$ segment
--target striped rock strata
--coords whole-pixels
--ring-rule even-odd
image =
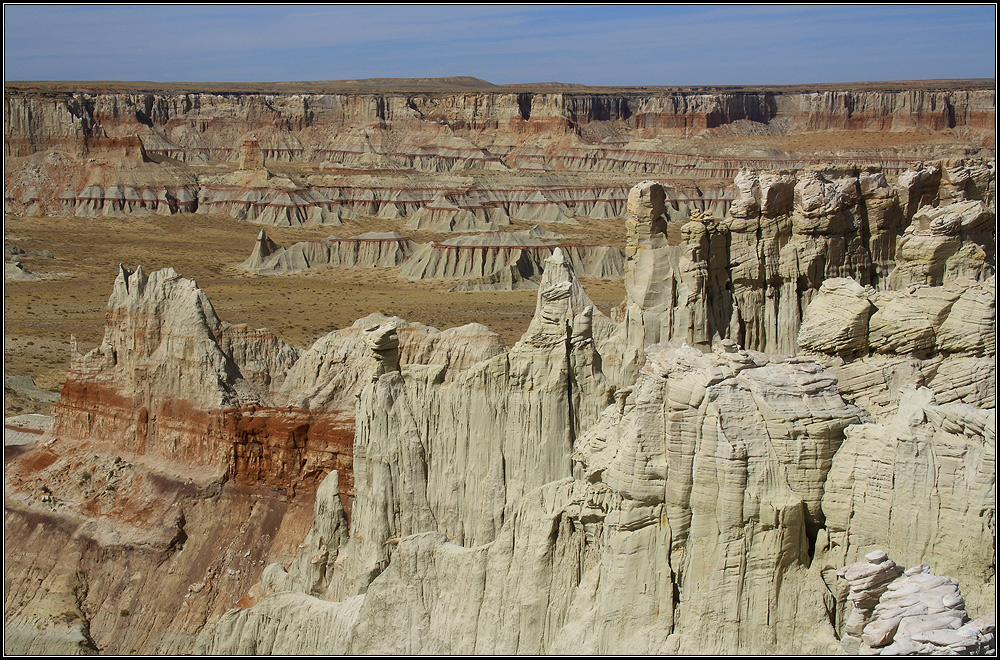
[[[401,265],[414,250],[415,243],[398,232],[369,232],[348,238],[328,237],[320,241],[308,241],[296,243],[287,249],[275,243],[261,229],[250,257],[237,267],[243,270],[265,274],[296,272],[304,269],[327,266],[334,267],[395,267]]]

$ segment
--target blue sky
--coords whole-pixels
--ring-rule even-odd
[[[756,6],[752,5],[576,6],[503,5],[481,6],[409,5],[390,6],[328,5],[273,6],[6,5],[4,11],[4,74],[6,80],[52,80],[247,81],[328,80],[381,77],[476,76],[498,84],[551,81],[597,85],[782,84],[946,78],[994,78],[996,71],[996,9],[994,5]]]

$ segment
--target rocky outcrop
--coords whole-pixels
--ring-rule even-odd
[[[299,242],[287,249],[275,243],[261,229],[251,256],[237,267],[243,270],[265,274],[296,272],[304,269],[327,266],[334,267],[395,267],[401,265],[414,250],[415,243],[398,232],[368,232],[348,238],[328,237],[320,241]]]
[[[925,563],[906,570],[888,558],[885,552],[877,550],[866,555],[864,560],[839,569],[836,573],[850,584],[849,600],[853,605],[845,630],[844,647],[850,650],[859,649],[865,654],[894,655],[973,655],[988,654],[995,645],[995,616],[970,621],[956,580],[931,574],[929,565]]]
[[[52,253],[47,250],[36,250],[26,251],[15,244],[4,241],[4,281],[33,281],[41,279],[39,275],[26,269],[22,261],[22,257],[40,257],[46,259],[53,259]]]
[[[624,260],[621,250],[612,247],[564,244],[556,240],[545,240],[529,232],[495,232],[451,239],[419,246],[401,268],[400,276],[413,280],[424,279],[468,279],[454,290],[512,290],[522,285],[525,280],[537,281],[543,272],[547,258],[558,248],[573,265],[574,272],[582,276],[610,279],[621,277],[624,271]]]
[[[338,574],[310,593],[340,598],[365,591],[387,564],[397,539],[414,533],[439,529],[468,547],[493,540],[523,493],[571,472],[570,454],[576,429],[588,427],[611,398],[610,388],[601,376],[591,333],[592,307],[564,256],[558,252],[552,256],[541,285],[535,321],[515,348],[448,378],[428,356],[415,356],[409,364],[397,342],[395,322],[371,326],[368,348],[372,355],[368,371],[370,383],[362,390],[355,442],[354,479],[369,496],[356,500],[349,541],[338,550]],[[267,582],[280,591],[283,585],[317,581],[302,576],[302,563],[287,574],[274,568]],[[310,555],[325,551],[317,546]]]
[[[913,285],[902,291],[876,291],[849,279],[828,279],[806,311],[799,337],[799,354],[809,355],[826,363],[838,377],[841,392],[880,417],[891,416],[898,401],[900,388],[907,384],[930,387],[943,402],[962,402],[981,408],[995,407],[995,277],[986,281],[956,280],[942,286]]]
[[[995,416],[993,410],[978,409],[964,404],[939,404],[930,389],[906,389],[895,418],[883,424],[868,423],[847,429],[845,442],[834,458],[823,496],[822,506],[827,526],[817,543],[827,565],[836,566],[855,561],[874,548],[883,549],[909,566],[931,560],[936,569],[959,580],[970,606],[982,614],[994,608],[995,594],[992,559],[995,534]]]
[[[482,505],[483,466],[495,464],[488,451],[472,461],[462,437],[481,438],[480,452],[504,436],[506,426],[452,425],[486,409],[494,420],[508,420],[527,404],[516,392],[528,372],[509,368],[478,381],[501,357],[466,371],[448,387],[435,388],[432,373],[414,367],[380,377],[384,398],[362,399],[372,445],[394,437],[389,472],[357,493],[359,503],[369,497],[362,544],[375,537],[360,575],[369,582],[363,596],[328,604],[313,597],[344,599],[350,592],[277,593],[226,617],[200,640],[204,651],[238,653],[260,644],[290,654],[302,649],[286,631],[299,624],[310,643],[325,626],[341,635],[325,649],[338,652],[416,653],[662,652],[827,653],[841,650],[839,635],[861,636],[871,650],[969,651],[991,647],[991,622],[969,619],[992,610],[995,497],[995,426],[993,412],[961,403],[939,403],[929,389],[905,391],[893,422],[875,423],[868,411],[841,398],[844,383],[809,355],[841,368],[887,354],[935,364],[954,374],[949,359],[990,358],[992,281],[965,280],[895,291],[888,287],[896,256],[873,260],[875,226],[882,244],[904,231],[904,208],[877,172],[848,175],[827,169],[805,173],[780,172],[744,176],[733,222],[695,212],[679,230],[680,245],[671,245],[665,194],[656,182],[642,183],[630,192],[626,252],[629,266],[623,328],[610,334],[593,370],[633,347],[645,348],[637,379],[581,434],[575,418],[561,428],[574,434],[571,477],[507,490],[490,508]],[[539,365],[564,341],[569,352],[597,329],[584,293],[548,265],[531,326],[506,359],[510,367],[525,353]],[[747,336],[726,312],[749,320],[753,290],[765,298],[787,292],[806,313],[756,340],[795,345],[804,355],[784,357],[743,349],[725,335]],[[479,488],[476,500],[454,499],[442,510],[435,456],[441,448],[464,475],[462,489]],[[745,278],[741,311],[735,273],[726,266],[735,249],[758,256],[757,268],[770,262],[776,281]],[[928,561],[966,585],[964,596],[920,566],[907,572],[873,549],[882,547],[912,565]],[[758,227],[735,248],[733,224],[755,216]],[[282,615],[291,605],[317,613],[308,623]],[[837,581],[837,569],[867,554],[866,563],[839,572],[852,586]],[[509,479],[512,447],[504,444],[502,480]],[[459,405],[483,389],[490,395],[471,409]],[[828,277],[846,268],[865,274],[860,280]],[[560,477],[559,460],[549,462],[548,479]],[[406,505],[388,504],[399,490],[406,493]],[[542,443],[548,456],[557,457],[559,444]],[[400,406],[400,397],[412,397],[424,405]],[[884,417],[890,410],[858,397]],[[760,230],[762,218],[776,228],[772,235]],[[665,338],[685,339],[689,344],[654,343]],[[542,427],[555,414],[542,407]],[[462,492],[445,478],[445,492]],[[388,625],[404,616],[411,626]]]
[[[268,332],[222,322],[197,286],[168,269],[151,274],[122,267],[109,302],[104,343],[86,356],[76,355],[51,430],[7,450],[5,533],[19,540],[6,548],[6,647],[46,653],[146,649],[167,653],[192,651],[193,633],[245,595],[266,562],[286,559],[307,526],[315,486],[330,472],[340,477],[324,481],[317,500],[321,516],[330,507],[349,515],[353,494],[354,397],[365,387],[369,364],[368,329],[390,323],[398,337],[397,353],[430,366],[445,384],[467,367],[506,350],[498,336],[477,323],[445,331],[382,317],[363,319],[353,327],[328,334],[308,351],[291,348]],[[36,554],[55,543],[62,549],[40,562]]]
[[[455,542],[456,534],[436,531],[449,525],[441,511],[421,522],[411,516],[434,509],[435,454],[448,445],[441,426],[422,443],[404,438],[418,436],[422,424],[409,417],[420,409],[362,398],[358,414],[381,420],[383,440],[396,439],[395,488],[387,490],[384,478],[359,491],[354,520],[361,521],[362,500],[370,497],[381,504],[369,511],[394,512],[395,530],[430,528],[407,537],[385,539],[375,564],[379,574],[362,596],[332,603],[277,590],[249,609],[230,613],[200,642],[202,651],[218,653],[263,648],[290,654],[305,648],[338,652],[533,653],[575,649],[598,654],[609,648],[641,652],[694,649],[833,649],[833,634],[816,632],[826,616],[819,594],[808,589],[808,539],[821,524],[821,484],[846,428],[864,413],[838,399],[833,379],[813,362],[773,360],[729,346],[708,357],[686,346],[654,346],[639,382],[573,443],[573,475],[523,492],[492,535]],[[507,360],[527,351],[537,358],[566,343],[586,347],[586,321],[562,324],[579,305],[571,280],[554,280],[542,289],[534,322]],[[735,474],[725,480],[744,503],[744,489],[753,494],[750,500],[731,510],[714,474],[723,468]],[[388,373],[372,386],[405,395],[406,368],[402,377]],[[461,465],[467,490],[485,457]],[[522,470],[505,454],[504,480],[521,479]],[[471,500],[457,508],[479,518],[490,513]],[[736,573],[729,552],[757,558]],[[407,484],[404,502],[391,507],[380,503]],[[507,425],[488,433],[469,428],[461,434],[489,441]],[[320,630],[341,630],[340,636],[314,648]],[[536,405],[511,393],[501,409]],[[409,466],[414,459],[430,461],[427,480]],[[401,627],[393,623],[406,611],[415,624]],[[805,457],[795,446],[826,447]],[[310,620],[292,614],[303,607],[316,613]],[[369,542],[373,528],[355,542],[353,521],[351,544]],[[762,425],[761,433],[744,433],[752,423]],[[508,387],[522,380],[508,371]],[[453,466],[466,452],[450,453]],[[771,438],[758,448],[750,438]],[[303,625],[299,636],[286,633]]]
[[[423,230],[441,232],[472,232],[497,231],[500,225],[510,225],[510,219],[493,212],[488,219],[482,206],[463,208],[443,195],[439,195],[428,204],[412,215],[405,226],[410,230]]]
[[[198,207],[202,213],[219,213],[256,223],[286,227],[306,225],[342,224],[341,215],[336,211],[334,202],[312,187],[304,186],[287,177],[273,175],[266,169],[239,171],[237,173],[206,178],[199,186]]]
[[[287,345],[269,332],[221,322],[202,291],[170,269],[148,275],[122,267],[108,306],[105,337],[100,348],[75,358],[57,410],[56,435],[75,438],[108,437],[122,450],[202,467],[242,483],[262,483],[283,487],[313,487],[331,469],[340,469],[344,498],[353,495],[350,466],[354,422],[353,397],[360,390],[367,359],[359,326],[328,334],[306,352]],[[404,356],[416,355],[448,372],[494,355],[503,349],[499,337],[478,325],[443,332],[417,324],[404,324]]]
[[[334,466],[350,461],[350,415],[331,410],[320,420],[277,411],[273,394],[303,352],[285,344],[271,333],[223,323],[197,285],[169,269],[146,275],[140,266],[135,271],[122,267],[109,302],[104,341],[100,347],[74,359],[58,408],[55,433],[62,437],[99,437],[112,439],[123,450],[210,469],[239,481],[288,485],[302,478],[314,480]]]
[[[168,215],[178,213],[192,213],[197,211],[199,190],[196,173],[173,162],[155,162],[143,148],[137,136],[104,141],[99,158],[78,159],[62,151],[39,152],[19,162],[18,167],[9,169],[5,189],[5,210],[26,215],[74,215],[80,217],[119,217],[138,214]]]
[[[917,284],[938,285],[966,278],[986,281],[995,270],[992,225],[995,212],[984,200],[992,197],[986,177],[975,178],[988,170],[984,164],[957,162],[940,163],[934,171],[969,172],[963,185],[946,188],[919,168],[892,185],[879,171],[823,167],[805,171],[743,172],[735,179],[739,195],[726,218],[716,219],[714,214],[695,212],[679,227],[679,245],[669,242],[665,194],[657,182],[646,182],[632,189],[627,222],[626,302],[623,308],[625,364],[639,365],[641,347],[663,340],[682,340],[706,350],[716,338],[730,338],[742,345],[770,353],[794,353],[801,347],[848,360],[867,355],[867,315],[874,311],[867,299],[882,291],[886,301],[895,295],[889,292]],[[909,211],[911,205],[963,196],[976,198]],[[820,300],[800,342],[798,335],[806,310],[818,295]],[[858,290],[832,289],[837,278],[851,278]],[[917,229],[926,219],[927,231]],[[935,217],[935,232],[928,228]]]

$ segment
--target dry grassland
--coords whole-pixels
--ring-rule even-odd
[[[305,348],[330,331],[348,326],[375,310],[442,329],[477,321],[500,333],[509,346],[524,332],[535,308],[535,292],[484,293],[447,293],[455,281],[411,282],[397,277],[398,269],[359,269],[322,268],[289,275],[267,276],[242,273],[234,267],[249,256],[260,226],[222,216],[183,215],[116,218],[6,217],[5,238],[26,250],[50,250],[55,259],[26,256],[21,260],[27,270],[44,276],[40,281],[4,283],[4,369],[7,374],[31,376],[42,389],[60,390],[69,364],[69,337],[74,334],[83,353],[99,345],[103,335],[104,312],[120,262],[133,268],[140,263],[147,272],[170,266],[204,290],[222,321],[269,328],[288,343]],[[345,237],[368,231],[399,231],[420,242],[447,239],[447,235],[405,231],[400,221],[368,219],[350,221],[343,226],[299,228],[264,227],[273,240],[285,245],[334,235]],[[549,224],[548,228],[574,241],[622,246],[625,230],[620,221],[586,221],[578,228]],[[605,313],[625,298],[623,282],[584,279],[586,290]]]

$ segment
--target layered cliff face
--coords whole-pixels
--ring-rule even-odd
[[[139,266],[134,272],[122,266],[109,302],[104,343],[97,349],[74,360],[59,406],[55,433],[60,436],[109,438],[124,451],[202,467],[238,480],[287,487],[300,478],[324,473],[331,467],[350,464],[350,411],[329,410],[318,419],[277,412],[272,391],[279,389],[288,371],[303,353],[267,332],[224,324],[195,283],[168,269],[147,276]]]
[[[376,94],[277,95],[184,93],[180,94],[79,93],[38,95],[9,88],[5,97],[6,156],[23,156],[55,146],[85,151],[100,139],[140,134],[150,151],[183,161],[236,159],[242,135],[253,132],[262,138],[261,152],[266,160],[338,160],[355,150],[324,141],[339,131],[370,143],[355,151],[382,154],[412,167],[423,159],[453,163],[472,160],[498,163],[518,158],[517,143],[508,141],[520,135],[586,134],[598,126],[614,127],[642,138],[666,133],[685,136],[741,121],[766,124],[783,119],[794,132],[837,129],[886,131],[941,130],[964,127],[988,131],[994,125],[995,99],[992,91],[957,91],[769,92],[576,94],[572,93]],[[441,153],[433,154],[392,143],[391,134],[420,135],[425,145],[440,141]],[[361,128],[382,130],[368,136]]]
[[[719,182],[734,177],[746,164],[765,169],[849,161],[902,172],[913,159],[994,153],[995,94],[991,91],[696,92],[387,94],[41,93],[10,87],[5,92],[5,155],[9,158],[4,202],[9,213],[34,214],[114,215],[140,213],[225,213],[269,225],[336,224],[349,216],[409,217],[421,227],[457,226],[468,231],[490,231],[514,218],[532,222],[611,217],[622,214],[627,186],[622,175]],[[734,157],[730,148],[703,149],[683,141],[693,138],[815,134],[826,131],[941,134],[949,136],[948,144],[882,148],[829,146],[772,148],[765,145]],[[265,164],[291,163],[299,176],[261,176]],[[483,178],[473,186],[437,182],[450,173],[470,173]],[[145,167],[115,168],[120,152],[140,152]],[[575,174],[574,180],[540,179],[538,174]],[[403,175],[421,174],[420,181],[383,181]]]
[[[947,161],[907,171],[892,183],[880,171],[822,167],[801,171],[743,172],[735,179],[739,194],[725,219],[695,212],[680,228],[680,245],[668,244],[664,189],[654,182],[646,182],[630,192],[626,273],[625,342],[633,351],[631,360],[638,364],[638,348],[658,341],[683,340],[695,346],[709,347],[716,338],[730,338],[742,345],[769,353],[794,354],[800,346],[810,347],[812,339],[797,340],[806,309],[827,280],[846,277],[875,291],[897,290],[914,285],[938,286],[964,278],[985,281],[995,271],[994,231],[995,187],[992,162]],[[823,342],[836,342],[824,320],[812,321]],[[844,314],[846,310],[834,305],[833,314]],[[867,343],[853,348],[867,352]],[[839,348],[820,349],[835,354]],[[895,293],[882,296],[887,302]]]
[[[822,506],[827,518],[827,527],[817,545],[825,562],[834,565],[858,561],[873,548],[883,548],[909,567],[935,556],[934,569],[959,581],[969,608],[984,614],[995,607],[995,520],[996,424],[994,411],[956,403],[940,404],[930,389],[905,387],[896,415],[882,424],[867,423],[847,429],[845,443],[835,457],[823,496]]]
[[[376,314],[321,339],[305,352],[266,333],[223,323],[198,287],[173,272],[120,271],[110,303],[103,346],[75,359],[53,434],[13,459],[5,469],[11,586],[6,596],[10,648],[223,653],[825,653],[857,650],[857,635],[872,649],[990,648],[988,614],[995,606],[995,385],[994,187],[990,164],[953,161],[917,167],[894,180],[873,169],[828,167],[804,171],[742,172],[729,217],[700,212],[677,219],[661,184],[645,182],[630,190],[626,223],[626,301],[612,321],[594,310],[567,251],[555,248],[544,264],[533,321],[510,351],[487,328],[474,324],[443,332]],[[67,551],[36,559],[43,529],[52,529]],[[950,630],[921,628],[921,603]],[[148,588],[171,594],[153,605],[138,597]],[[142,548],[124,566],[111,560],[126,547]],[[893,598],[942,587],[911,602]]]
[[[893,415],[898,403],[900,388],[907,384],[926,387],[935,392],[942,403],[960,402],[983,408],[995,408],[996,372],[996,310],[995,275],[984,282],[967,279],[956,280],[940,286],[911,286],[901,291],[877,292],[850,279],[827,279],[806,311],[799,338],[799,354],[812,356],[828,365],[838,378],[841,392],[882,418]]]
[[[251,256],[239,266],[240,269],[260,273],[284,273],[325,266],[338,267],[393,267],[401,265],[415,248],[414,242],[397,232],[369,232],[348,238],[328,237],[320,241],[309,241],[297,243],[287,249],[274,243],[262,229],[259,234]]]
[[[436,437],[423,444],[409,406],[400,406],[407,378],[394,372],[383,373],[359,404],[380,419],[382,451],[395,458],[359,499],[349,541],[345,541],[337,510],[318,519],[299,560],[289,571],[272,566],[253,592],[254,606],[229,613],[201,637],[199,651],[214,653],[345,653],[734,652],[837,652],[846,614],[848,584],[837,580],[834,569],[848,557],[886,539],[878,523],[864,530],[875,538],[862,540],[839,530],[846,511],[859,516],[867,504],[843,499],[842,475],[864,476],[841,465],[858,455],[847,439],[867,414],[838,397],[835,379],[819,365],[802,359],[777,359],[728,345],[709,355],[681,345],[654,345],[637,383],[574,444],[574,474],[526,493],[488,544],[458,544],[437,530],[427,502],[432,480],[421,479]],[[362,595],[328,601],[315,586],[318,566],[335,581],[376,528],[381,532],[377,576]],[[993,507],[987,473],[992,446],[988,430],[966,439],[971,450],[986,459],[973,470],[948,471],[956,502],[981,501]],[[947,414],[927,416],[929,440],[960,419],[983,432],[975,415],[955,409],[952,423]],[[936,563],[953,551],[931,543],[909,548],[910,555]],[[935,505],[910,497],[887,503],[890,516]],[[371,496],[374,511],[393,513],[365,518],[389,523],[361,531],[361,502]],[[990,578],[975,568],[959,572],[966,596]],[[956,527],[988,546],[993,530],[955,522]],[[993,604],[969,599],[970,617],[987,613]],[[942,540],[950,537],[943,525],[920,530]],[[386,496],[404,491],[396,506],[386,506]],[[968,553],[987,563],[990,554],[982,548]],[[394,531],[413,534],[381,540]]]

